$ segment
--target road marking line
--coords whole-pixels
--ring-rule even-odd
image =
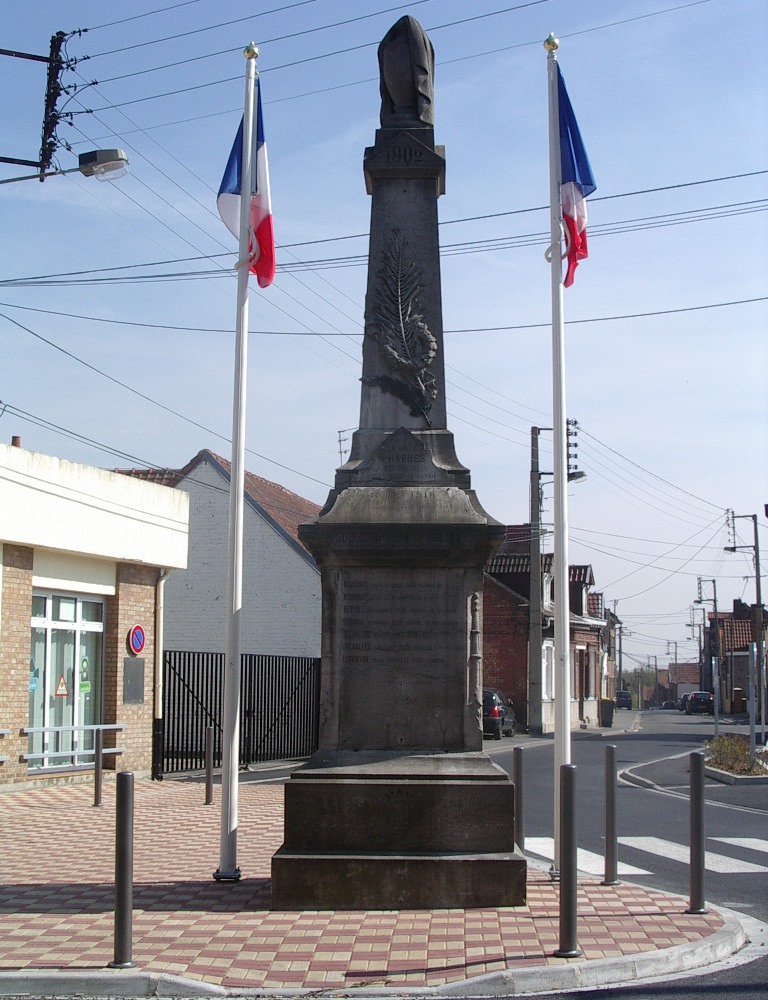
[[[577,866],[579,870],[588,874],[599,875],[605,875],[605,859],[599,855],[578,847],[577,852]],[[554,857],[554,839],[545,837],[525,837],[525,851],[538,855],[552,861]],[[646,870],[627,864],[619,862],[617,868],[617,874],[622,875],[648,875],[653,873]]]
[[[625,846],[656,855],[660,857],[688,864],[690,860],[690,851],[689,847],[659,838],[653,837],[619,837],[618,842]],[[705,852],[705,867],[712,872],[727,874],[768,872],[768,867],[755,864],[711,852]]]
[[[768,853],[768,839],[756,838],[734,837],[711,837],[709,839],[744,848],[757,852],[764,853]]]

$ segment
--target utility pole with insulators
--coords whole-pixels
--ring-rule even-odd
[[[70,113],[62,114],[57,107],[60,95],[74,93],[78,86],[65,87],[60,83],[63,70],[73,68],[79,60],[63,58],[62,51],[66,40],[76,34],[80,34],[80,30],[68,33],[60,31],[52,35],[48,57],[14,50],[0,49],[0,55],[28,60],[47,64],[47,76],[40,152],[38,161],[10,157],[0,156],[0,162],[31,167],[39,171],[40,182],[44,181],[59,145],[63,145],[69,149],[68,144],[58,138],[55,130],[63,118],[70,118]]]
[[[56,134],[56,128],[60,119],[60,114],[57,110],[57,103],[62,91],[60,79],[64,64],[61,55],[61,48],[67,36],[64,32],[60,31],[51,37],[48,65],[47,80],[40,152],[40,182],[44,181],[46,172],[50,166],[58,145]]]
[[[578,474],[578,421],[575,419],[566,419],[567,446],[568,468],[568,477],[570,481],[576,478],[581,478]]]

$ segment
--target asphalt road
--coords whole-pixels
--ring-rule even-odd
[[[686,716],[674,711],[618,714],[615,730],[599,734],[577,733],[572,736],[572,761],[577,767],[577,827],[580,850],[579,866],[597,875],[604,871],[604,804],[606,743],[617,746],[617,763],[620,776],[617,797],[619,878],[672,892],[687,898],[691,889],[687,856],[689,840],[688,754],[703,747],[703,741],[713,737],[713,720],[707,716]],[[706,900],[768,923],[768,788],[733,788],[708,779],[705,788],[705,827],[707,858],[705,896]],[[553,833],[554,742],[522,736],[514,740],[486,741],[484,749],[511,774],[514,745],[523,747],[525,851],[549,860]],[[709,975],[667,980],[663,983],[578,993],[581,998],[652,1000],[675,998],[682,1000],[725,996],[747,1000],[768,998],[768,958],[745,964],[735,964]],[[640,786],[625,779],[635,777],[658,787]],[[723,726],[720,731],[744,731],[743,727]]]

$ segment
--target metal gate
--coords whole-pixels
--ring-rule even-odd
[[[246,654],[241,657],[240,728],[239,766],[262,761],[308,757],[317,749],[318,735],[320,659]],[[153,776],[204,768],[206,727],[212,726],[214,767],[221,767],[221,728],[225,654],[176,651],[166,651],[164,659],[163,708],[162,748],[154,752],[161,757],[161,770],[153,762]]]

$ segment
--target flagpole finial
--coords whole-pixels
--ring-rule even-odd
[[[549,52],[555,52],[559,47],[559,40],[555,37],[554,33],[550,33],[546,40],[545,40],[543,44],[545,49]]]
[[[249,60],[253,59],[257,59],[259,55],[259,51],[255,44],[252,42],[243,50],[244,57]]]

